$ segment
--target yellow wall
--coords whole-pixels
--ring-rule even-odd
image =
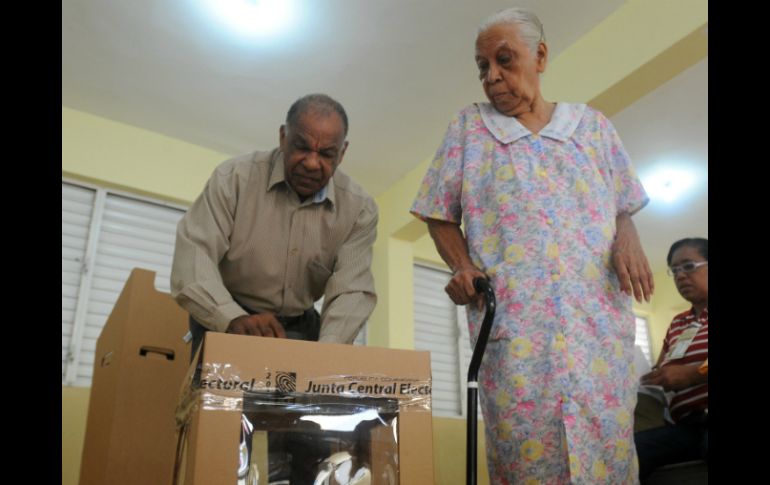
[[[543,91],[546,99],[588,103],[611,116],[705,57],[707,53],[707,39],[703,30],[708,21],[708,4],[706,0],[628,0],[624,5],[551,61],[543,77]]]
[[[426,234],[413,243],[413,251],[415,260],[444,268],[444,269],[449,270],[448,266],[443,261],[435,248],[435,244],[429,234]]]
[[[62,387],[62,485],[78,485],[81,458],[83,447],[88,406],[90,388],[68,387]]]
[[[434,480],[436,484],[465,484],[466,440],[466,420],[457,418],[441,418],[437,417],[433,419],[434,467],[435,476]],[[480,420],[477,445],[477,471],[478,485],[490,485],[486,461],[486,448],[484,439],[483,424]]]
[[[621,8],[550,63],[543,87],[547,99],[587,102],[612,115],[706,56],[706,38],[697,32],[707,24],[707,0],[628,0]],[[230,156],[138,128],[62,107],[62,172],[65,176],[189,204],[198,194],[215,166]],[[413,348],[412,266],[415,259],[442,264],[435,252],[424,225],[407,213],[429,161],[425,160],[376,199],[381,210],[373,266],[379,301],[370,321],[369,344],[397,348]],[[62,388],[62,485],[77,485],[88,398],[88,389]],[[464,483],[464,419],[434,418],[434,452],[437,483],[448,485]],[[649,315],[652,344],[655,356],[672,315],[688,306],[676,293],[670,278],[663,274],[655,274],[657,288],[653,303],[637,306]],[[488,483],[483,455],[484,441],[480,438],[479,483]]]
[[[197,197],[215,167],[230,156],[149,131],[68,108],[62,106],[62,172],[64,176],[167,200],[189,204]]]

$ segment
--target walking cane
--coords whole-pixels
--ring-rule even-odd
[[[478,372],[493,322],[496,306],[496,301],[494,291],[487,279],[481,278],[475,278],[474,285],[476,292],[484,295],[486,311],[472,356],[468,371],[467,382],[467,425],[466,448],[466,485],[477,485],[477,414]]]

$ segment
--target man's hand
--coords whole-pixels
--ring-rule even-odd
[[[286,334],[282,326],[273,313],[260,313],[262,314],[246,315],[235,318],[231,321],[226,331],[227,333],[268,337],[282,338],[286,338]]]
[[[617,216],[616,220],[617,226],[617,234],[612,247],[612,259],[622,291],[629,295],[633,294],[637,301],[641,304],[643,296],[648,303],[654,291],[654,283],[652,273],[645,255],[636,229],[629,214],[625,213]]]
[[[647,385],[661,385],[665,391],[679,391],[700,384],[707,382],[707,376],[699,374],[697,365],[669,365],[664,367],[655,369],[649,373],[641,376],[641,383]]]
[[[466,266],[456,270],[448,285],[445,287],[445,291],[456,305],[464,305],[473,302],[478,310],[482,310],[484,303],[484,299],[482,294],[476,293],[473,282],[477,277],[486,278],[486,275],[474,266]]]

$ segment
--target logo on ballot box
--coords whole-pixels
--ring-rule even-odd
[[[275,378],[276,387],[279,392],[287,393],[296,392],[297,376],[295,372],[289,372],[277,371]]]

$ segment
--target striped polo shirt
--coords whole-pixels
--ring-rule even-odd
[[[704,308],[700,317],[696,319],[694,309],[691,309],[676,316],[671,323],[663,343],[662,352],[665,357],[662,366],[675,365],[699,365],[708,358],[708,310]],[[672,418],[675,422],[694,411],[708,410],[708,383],[681,390],[676,392],[670,403],[670,410]],[[667,354],[677,347],[677,341],[688,328],[697,328],[695,335],[682,358],[671,359]]]

